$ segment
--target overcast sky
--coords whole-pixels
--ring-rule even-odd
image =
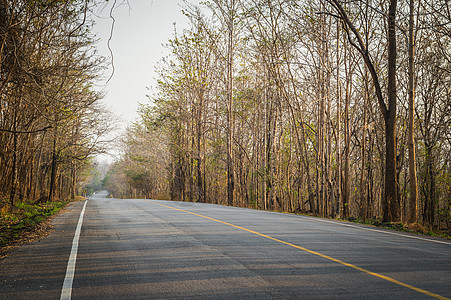
[[[128,0],[130,5],[122,4],[123,0],[118,0],[113,15],[115,22],[111,46],[113,53],[115,72],[110,81],[106,84],[106,80],[111,74],[111,68],[105,71],[105,80],[99,82],[98,90],[103,90],[106,94],[103,102],[121,121],[119,125],[119,131],[113,135],[121,134],[129,123],[137,119],[137,113],[138,103],[148,103],[147,95],[151,93],[147,88],[154,86],[156,77],[155,66],[168,52],[164,46],[173,35],[175,22],[178,33],[188,26],[188,20],[181,12],[184,5],[182,0]],[[95,12],[99,15],[95,20],[94,34],[100,39],[97,48],[101,56],[111,57],[107,45],[112,23],[109,13],[114,0],[109,0],[104,8]],[[119,153],[117,148],[110,149],[110,155],[98,155],[96,160],[102,163],[111,162]],[[200,0],[191,0],[188,2],[198,4]]]
[[[101,82],[103,90],[107,93],[104,102],[113,112],[123,120],[121,127],[125,127],[127,123],[136,119],[138,103],[146,103],[149,92],[146,88],[154,86],[156,75],[154,71],[156,65],[167,52],[163,46],[172,37],[174,30],[174,22],[179,32],[188,26],[187,18],[181,13],[183,2],[179,0],[129,0],[129,6],[124,4],[117,6],[113,13],[115,22],[111,47],[113,52],[115,71],[114,75],[107,85],[106,80]],[[98,46],[100,54],[104,56],[110,56],[107,46],[107,42],[111,27],[112,21],[108,16],[113,0],[110,0],[108,6],[102,10],[100,18],[96,18],[96,25],[94,29],[100,39]],[[105,72],[105,78],[111,74],[111,69]],[[198,3],[198,0],[194,0],[190,3]],[[117,0],[119,4],[123,0]]]

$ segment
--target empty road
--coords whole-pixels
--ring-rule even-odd
[[[451,242],[432,238],[377,229],[365,226],[316,218],[205,204],[148,200],[125,200],[104,198],[104,194],[97,194],[87,201],[72,204],[53,220],[55,230],[47,237],[14,250],[10,256],[0,260],[0,299],[241,299],[451,299]]]

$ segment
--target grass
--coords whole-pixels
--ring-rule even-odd
[[[44,221],[67,205],[70,202],[46,202],[48,203],[36,204],[19,203],[11,208],[7,209],[6,206],[2,209],[0,216],[0,249],[5,248],[25,238],[29,234],[37,230],[43,221]]]

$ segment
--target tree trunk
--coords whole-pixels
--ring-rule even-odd
[[[366,194],[365,165],[366,167],[366,134],[368,125],[367,122],[368,95],[368,78],[367,71],[365,68],[364,81],[364,104],[363,125],[361,143],[361,164],[360,187],[360,209],[359,213],[360,217],[364,219],[366,216],[367,207]]]
[[[386,148],[385,167],[385,194],[382,200],[382,215],[383,221],[399,221],[399,204],[397,199],[396,160],[396,133],[395,129],[396,121],[396,29],[396,14],[397,0],[390,0],[388,20],[388,109],[384,100],[378,74],[367,49],[359,32],[349,18],[345,10],[338,0],[327,0],[334,6],[341,16],[343,21],[346,25],[344,27],[351,43],[361,54],[369,70],[373,80],[377,99],[382,116],[383,115],[385,123]],[[350,30],[352,31],[356,39],[356,43],[351,39]]]
[[[14,204],[16,193],[17,171],[17,153],[18,133],[13,133],[13,161],[11,178],[10,195],[10,202],[11,208]],[[17,127],[18,111],[20,107],[20,99],[19,97],[19,102],[14,104],[16,105],[16,106],[14,110],[13,129],[13,131],[17,131]]]
[[[57,126],[55,125],[54,135],[53,140],[52,159],[51,166],[51,170],[50,183],[48,201],[52,202],[54,197],[55,191],[55,185],[57,169],[57,152],[56,148],[57,130]]]
[[[350,170],[350,123],[349,116],[350,96],[351,98],[349,87],[350,83],[353,79],[349,79],[346,84],[345,107],[345,137],[344,135],[345,141],[345,153],[344,186],[344,194],[342,200],[342,218],[348,217],[349,210],[348,206],[350,202]]]
[[[348,217],[349,211],[348,206],[350,202],[350,152],[350,123],[349,110],[351,94],[350,86],[352,81],[352,71],[348,70],[346,63],[345,66],[346,83],[345,100],[345,112],[344,121],[345,131],[344,135],[345,149],[344,157],[345,161],[344,170],[344,191],[342,199],[342,218]],[[345,57],[347,56],[346,47],[345,49]]]
[[[14,133],[13,138],[13,162],[11,179],[10,196],[10,202],[11,208],[14,204],[14,203],[16,192],[17,171],[17,133]]]
[[[227,61],[227,191],[228,205],[233,207],[234,201],[234,192],[235,180],[234,182],[233,150],[232,146],[234,130],[233,127],[234,124],[233,119],[233,53],[234,15],[235,1],[231,0],[229,12],[228,29]]]
[[[332,217],[335,217],[335,213],[339,214],[339,207],[341,203],[342,199],[341,174],[342,174],[341,153],[341,93],[340,70],[339,63],[340,59],[339,55],[340,39],[340,27],[338,23],[337,24],[337,73],[336,78],[337,76],[337,102],[338,102],[336,115],[337,119],[337,123],[336,128],[337,128],[336,139],[336,158],[337,162],[336,183],[337,195],[336,206],[332,213]]]
[[[433,146],[430,140],[430,133],[426,132],[425,146],[426,150],[426,171],[425,178],[426,176],[425,185],[425,199],[423,209],[423,220],[431,229],[434,225],[435,219],[435,213],[436,191],[435,172],[433,150]]]
[[[205,202],[204,193],[203,181],[202,168],[201,169],[202,164],[200,144],[201,140],[199,134],[198,139],[198,148],[197,167],[197,183],[198,197],[197,201],[201,203],[203,203]]]
[[[388,110],[385,119],[386,143],[386,160],[385,164],[386,168],[385,185],[385,200],[383,206],[383,220],[396,222],[400,220],[399,211],[399,205],[397,195],[397,172],[396,165],[397,154],[396,131],[396,58],[397,54],[396,49],[396,12],[397,0],[391,0],[390,2],[388,20],[388,105]]]
[[[418,194],[417,180],[416,165],[415,140],[414,135],[414,115],[415,99],[414,76],[414,66],[415,44],[413,31],[414,21],[414,0],[410,0],[409,33],[409,42],[408,57],[409,55],[408,64],[409,62],[408,71],[408,86],[409,108],[408,131],[408,142],[409,164],[410,195],[409,199],[407,223],[413,223],[417,222],[418,202],[417,204]]]

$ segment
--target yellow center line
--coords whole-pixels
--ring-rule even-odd
[[[186,213],[217,222],[251,233],[292,247],[321,257],[326,259],[337,263],[354,269],[365,273],[408,288],[429,296],[436,298],[436,299],[451,300],[447,298],[442,296],[413,286],[381,274],[373,272],[343,261],[309,249],[266,235],[246,228],[229,223],[216,219],[188,211],[176,208],[158,203],[151,201],[146,201],[160,206]]]

